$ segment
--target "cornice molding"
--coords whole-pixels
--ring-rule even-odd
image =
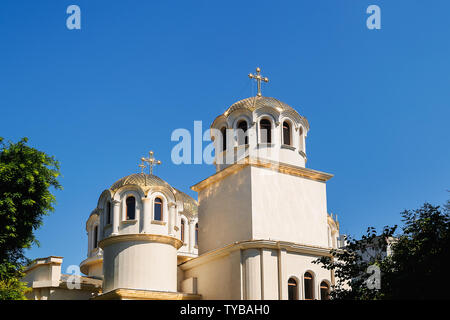
[[[300,253],[312,255],[319,257],[324,256],[332,257],[330,252],[332,248],[308,245],[300,244],[291,242],[271,240],[250,240],[248,241],[240,241],[215,250],[210,251],[204,254],[185,262],[182,263],[178,266],[183,270],[187,270],[215,259],[228,255],[234,251],[238,250],[255,249],[266,249],[285,250],[292,253]]]
[[[305,168],[274,161],[247,156],[243,159],[234,164],[229,166],[204,180],[191,187],[192,190],[198,192],[206,188],[212,184],[221,181],[226,177],[239,171],[248,166],[252,166],[256,167],[265,168],[287,174],[321,182],[325,182],[332,178],[334,175],[327,173]]]
[[[176,238],[169,236],[165,235],[151,234],[125,234],[121,235],[111,236],[102,240],[98,244],[100,248],[104,249],[105,247],[115,243],[131,241],[155,242],[160,243],[167,244],[171,245],[177,249],[179,249],[182,245],[182,241]]]
[[[172,292],[156,291],[146,290],[128,289],[118,288],[102,294],[92,299],[95,300],[201,300],[201,295],[190,294],[178,292]]]

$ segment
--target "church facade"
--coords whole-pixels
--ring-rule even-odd
[[[151,152],[148,158],[143,158],[142,172],[123,177],[101,193],[97,204],[87,220],[88,248],[87,258],[80,263],[80,271],[86,275],[79,278],[79,285],[74,289],[68,275],[61,274],[62,257],[49,257],[35,260],[26,272],[25,280],[33,289],[28,298],[37,299],[217,299],[230,300],[253,299],[261,300],[276,299],[327,299],[330,288],[335,281],[333,273],[312,262],[322,256],[330,256],[330,249],[340,247],[339,222],[327,210],[326,183],[333,175],[306,168],[306,139],[309,129],[308,121],[290,106],[274,98],[261,96],[260,81],[269,81],[258,73],[248,75],[258,81],[258,95],[236,102],[214,120],[211,126],[211,137],[214,142],[216,173],[190,187],[199,194],[197,201],[152,173],[153,165],[158,164]],[[144,172],[146,162],[150,168],[149,174]]]

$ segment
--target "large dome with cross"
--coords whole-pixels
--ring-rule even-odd
[[[306,154],[305,139],[310,128],[308,120],[302,116],[291,106],[275,98],[263,96],[261,92],[261,84],[270,82],[268,78],[261,75],[261,69],[257,67],[255,75],[250,73],[248,77],[257,82],[257,95],[235,102],[222,114],[215,118],[211,126],[211,138],[215,141],[216,159],[216,170],[219,171],[234,163],[239,159],[247,157],[256,157],[301,167],[305,167],[307,159]],[[235,154],[234,148],[243,154],[239,155]]]

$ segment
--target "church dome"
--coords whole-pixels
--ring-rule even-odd
[[[135,185],[139,186],[143,188],[148,187],[160,186],[165,187],[172,189],[172,187],[166,182],[160,178],[154,175],[146,174],[138,173],[140,174],[132,174],[127,176],[120,179],[111,186],[109,190],[115,191],[124,186],[129,185]]]
[[[111,191],[114,192],[121,188],[125,186],[138,186],[145,191],[153,187],[164,187],[170,190],[175,196],[175,198],[183,203],[184,211],[187,215],[196,216],[198,213],[198,206],[197,201],[188,195],[181,191],[173,187],[168,183],[157,176],[150,174],[139,173],[137,174],[132,174],[124,177],[115,182],[110,188]]]
[[[231,113],[236,110],[241,109],[246,109],[252,112],[260,108],[265,107],[271,107],[276,109],[280,112],[285,111],[289,111],[297,113],[298,112],[287,104],[277,99],[270,97],[258,96],[254,96],[238,101],[233,104],[226,110],[224,114],[225,116]]]
[[[309,124],[307,119],[299,114],[295,109],[284,102],[272,97],[258,96],[254,96],[252,97],[246,98],[238,101],[232,104],[223,114],[218,116],[212,123],[211,127],[214,127],[216,123],[221,121],[221,119],[227,118],[236,111],[245,111],[253,113],[253,112],[263,108],[268,108],[273,109],[276,113],[285,115],[289,116],[297,121],[297,123],[303,123],[306,130],[309,130]]]

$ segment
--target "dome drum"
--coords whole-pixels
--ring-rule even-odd
[[[215,145],[216,155],[216,170],[220,171],[248,156],[305,167],[306,163],[306,156],[305,139],[310,126],[307,119],[299,115],[297,111],[285,103],[273,98],[260,96],[256,96],[239,101],[230,106],[224,113],[215,119],[211,127],[211,135]]]

